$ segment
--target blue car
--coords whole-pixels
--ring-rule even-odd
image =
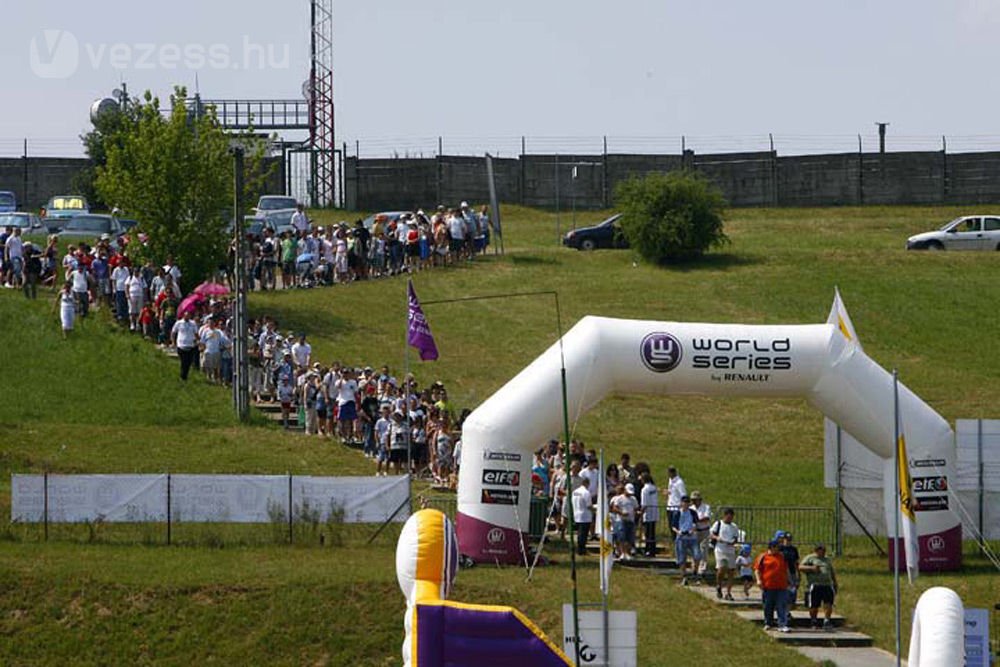
[[[10,191],[0,191],[0,213],[8,213],[17,211],[17,203],[15,194]]]
[[[621,231],[618,221],[622,214],[616,214],[595,226],[581,228],[568,232],[563,239],[563,246],[585,251],[603,248],[613,248],[620,249],[629,247],[628,242]]]

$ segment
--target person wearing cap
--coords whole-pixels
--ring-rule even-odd
[[[690,493],[692,509],[698,514],[698,520],[696,524],[696,534],[700,548],[704,556],[700,564],[700,568],[697,574],[701,577],[703,577],[707,568],[708,560],[707,556],[711,547],[709,544],[710,537],[709,535],[712,516],[712,511],[710,505],[703,501],[701,491],[695,490]]]
[[[805,575],[806,583],[805,601],[808,607],[812,627],[817,628],[821,627],[828,631],[833,629],[832,618],[833,605],[836,593],[839,588],[832,562],[827,558],[825,544],[819,543],[814,546],[814,552],[804,557],[798,567],[798,571]],[[823,606],[824,618],[821,626],[818,617],[818,609]]]
[[[639,505],[635,495],[635,487],[631,482],[623,485],[619,485],[620,493],[611,500],[610,513],[618,518],[619,533],[616,537],[616,547],[618,551],[618,558],[622,560],[629,560],[634,552],[635,540],[635,524],[637,511]]]
[[[702,556],[696,533],[697,513],[691,508],[689,496],[685,495],[680,498],[680,506],[674,517],[671,527],[675,537],[675,557],[682,574],[682,584],[686,586],[689,582],[687,562],[689,555],[693,561],[693,572],[696,576]]]
[[[344,444],[353,444],[357,439],[357,405],[358,384],[355,378],[353,369],[344,368],[339,377],[332,385],[337,395],[337,417],[339,425],[339,434]]]
[[[375,455],[376,465],[376,470],[375,477],[387,475],[389,465],[390,437],[393,421],[391,415],[391,406],[387,403],[381,403],[379,411],[379,417],[376,421],[374,427],[374,435],[376,443],[376,451]]]
[[[777,629],[781,632],[789,632],[788,619],[788,569],[787,564],[780,550],[781,543],[779,539],[772,539],[768,544],[767,551],[759,555],[753,565],[755,580],[762,593],[762,598],[764,622],[764,630],[771,630],[775,628],[775,613],[777,613]]]
[[[788,593],[788,605],[790,610],[794,610],[797,603],[797,595],[799,580],[798,566],[800,558],[799,552],[792,542],[793,538],[792,533],[785,531],[777,531],[774,538],[780,541],[780,550],[785,560],[788,567],[789,576]]]

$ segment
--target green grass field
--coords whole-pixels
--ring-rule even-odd
[[[41,543],[39,529],[8,524],[11,472],[171,472],[369,474],[370,466],[357,452],[281,432],[260,420],[246,427],[232,421],[228,393],[197,380],[181,386],[175,364],[149,345],[122,334],[101,315],[84,322],[69,341],[62,340],[50,301],[27,304],[16,292],[0,290],[0,343],[4,350],[0,393],[0,664],[146,664],[155,663],[398,665],[403,601],[393,578],[394,530],[365,547],[365,531],[352,529],[324,546],[305,530],[290,548],[269,528],[178,526],[178,546],[162,546],[162,527],[53,527],[51,542]],[[867,352],[948,418],[990,418],[1000,387],[1000,356],[987,341],[997,321],[996,253],[906,253],[905,236],[930,228],[963,211],[953,208],[872,208],[733,210],[726,227],[733,244],[696,265],[664,269],[637,263],[629,251],[576,252],[558,247],[557,229],[571,225],[571,215],[505,207],[506,256],[482,258],[470,266],[418,274],[413,280],[423,301],[492,293],[555,289],[560,296],[564,329],[586,314],[648,319],[764,323],[823,322],[838,284]],[[588,413],[570,417],[575,436],[616,456],[625,450],[659,474],[671,463],[713,504],[833,506],[833,494],[822,485],[822,418],[803,401],[615,396]],[[552,300],[522,299],[426,307],[442,355],[438,362],[412,365],[420,381],[444,380],[457,404],[473,408],[557,339]],[[657,575],[616,570],[612,605],[640,611],[640,665],[694,665],[710,654],[722,664],[803,665],[809,662]],[[252,310],[277,316],[283,329],[305,329],[321,360],[403,367],[406,281],[393,279],[329,289],[253,295]],[[562,545],[551,546],[559,565],[538,571],[528,584],[521,569],[476,568],[460,573],[455,599],[517,605],[555,637],[561,633],[560,605],[568,599],[569,575]],[[843,590],[838,609],[887,648],[892,648],[892,583],[883,559],[858,540],[838,563]],[[911,606],[921,591],[933,585],[953,585],[971,607],[999,603],[996,571],[972,555],[962,575],[926,575],[904,593]],[[597,599],[596,565],[587,562],[581,574],[581,599]],[[577,214],[577,226],[601,219],[599,212]],[[323,223],[354,216],[318,212]]]

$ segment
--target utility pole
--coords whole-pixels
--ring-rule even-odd
[[[875,122],[878,128],[879,136],[879,151],[882,156],[885,152],[885,147],[886,129],[889,124],[888,122]]]
[[[235,313],[233,329],[234,337],[234,365],[235,375],[233,385],[234,406],[238,419],[242,422],[249,421],[249,370],[247,328],[248,319],[247,308],[245,236],[243,214],[244,167],[244,148],[236,145],[233,149],[234,161],[234,261]]]

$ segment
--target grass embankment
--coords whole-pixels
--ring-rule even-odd
[[[478,259],[474,266],[422,273],[414,279],[422,300],[511,291],[557,289],[566,329],[585,314],[669,320],[804,323],[824,321],[835,284],[839,285],[868,353],[886,367],[898,367],[902,380],[949,419],[988,417],[1000,385],[1000,355],[986,342],[997,318],[996,254],[905,253],[904,237],[935,225],[958,211],[939,208],[891,208],[733,211],[727,229],[734,244],[696,266],[672,269],[635,265],[630,252],[578,253],[557,247],[554,214],[506,208],[507,256]],[[391,530],[366,549],[360,534],[349,530],[342,545],[322,547],[304,533],[297,547],[280,546],[265,526],[248,533],[185,527],[195,546],[162,547],[155,529],[131,535],[132,544],[37,543],[39,530],[7,527],[0,549],[0,661],[7,664],[248,662],[397,665],[403,603],[394,582]],[[259,425],[240,427],[231,420],[227,393],[196,380],[181,388],[173,361],[97,317],[83,323],[70,341],[62,342],[50,303],[27,304],[11,291],[0,294],[0,345],[5,352],[0,397],[0,512],[8,515],[10,472],[224,472],[338,474],[368,472],[369,466],[357,453]],[[622,396],[610,398],[586,415],[573,416],[574,433],[589,444],[649,461],[658,475],[670,462],[715,505],[729,503],[832,506],[832,493],[822,487],[820,415],[800,401]],[[459,406],[474,407],[557,339],[551,301],[520,299],[426,308],[442,354],[440,362],[413,365],[420,380],[443,379]],[[807,661],[655,575],[616,572],[612,606],[640,610],[640,664],[696,664],[710,654],[723,663],[797,665]],[[402,366],[405,281],[395,279],[332,289],[253,295],[252,308],[279,316],[283,328],[304,328],[321,360]],[[521,570],[478,567],[460,574],[455,599],[516,604],[554,636],[560,635],[559,605],[567,600],[568,572],[565,564],[539,571],[528,585]],[[862,545],[841,561],[842,611],[891,648],[891,584],[883,562]],[[995,572],[976,566],[960,576],[924,576],[907,599],[933,584],[955,585],[972,607],[995,603]],[[587,562],[581,575],[581,599],[596,599],[596,570]],[[59,528],[58,536],[86,539],[88,533]],[[110,530],[94,539],[120,543]],[[578,225],[600,218],[579,213]],[[324,222],[342,217],[320,214]]]

